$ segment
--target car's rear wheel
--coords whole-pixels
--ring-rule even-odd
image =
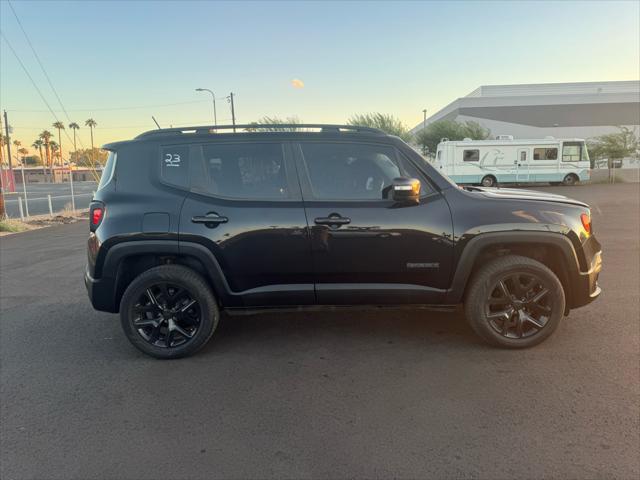
[[[576,184],[579,180],[577,176],[574,174],[567,174],[564,178],[562,182],[563,186],[572,186]]]
[[[123,295],[120,308],[121,321],[124,332],[133,345],[143,352],[156,358],[167,359],[189,356],[204,346],[216,329],[219,318],[219,310],[212,292],[205,280],[198,274],[187,267],[176,265],[163,265],[151,269],[143,273],[131,282]]]
[[[497,181],[495,177],[491,175],[486,175],[486,176],[482,178],[481,183],[482,186],[487,187],[494,187],[497,183]]]
[[[565,297],[562,285],[557,276],[547,267],[538,261],[522,256],[510,255],[492,260],[478,271],[472,278],[465,300],[465,312],[467,320],[475,332],[486,341],[494,345],[509,348],[524,348],[536,345],[548,338],[558,326],[564,315],[565,305]]]

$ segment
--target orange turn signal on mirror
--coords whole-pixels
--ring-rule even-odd
[[[591,233],[591,220],[589,215],[584,213],[580,216],[582,224],[586,232],[589,234]]]

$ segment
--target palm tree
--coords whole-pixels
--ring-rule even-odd
[[[43,164],[44,167],[44,161],[42,153],[42,148],[44,144],[44,142],[39,138],[34,141],[34,142],[31,146],[35,149],[37,149],[39,153],[40,160]]]
[[[22,164],[24,167],[25,163],[25,157],[28,155],[29,151],[25,148],[23,147],[18,149],[18,153],[22,156]]]
[[[52,136],[51,132],[45,130],[40,133],[39,137],[44,141],[46,158],[45,171],[47,166],[49,169],[49,179],[51,182],[52,168],[51,158],[50,151],[50,140],[49,140]]]
[[[65,127],[63,123],[59,121],[55,122],[54,122],[52,126],[58,130],[58,135],[59,139],[58,141],[60,152],[59,156],[61,165],[62,167],[62,151],[61,134],[61,130],[65,129]]]
[[[94,154],[94,145],[93,128],[97,126],[97,122],[94,119],[90,118],[85,121],[85,126],[87,126],[90,128],[91,144],[91,153],[89,157],[90,159],[91,165],[94,169],[95,167]]]
[[[74,151],[74,155],[77,157],[76,135],[76,131],[80,128],[78,124],[74,122],[71,122],[68,127],[73,130],[73,135]],[[77,163],[77,159],[76,157],[76,161]]]
[[[49,144],[50,145],[52,160],[52,164],[55,165],[55,159],[60,159],[61,155],[60,148],[57,142],[56,142],[52,140]]]
[[[91,142],[91,161],[93,165],[95,165],[94,158],[93,160],[94,154],[94,145],[93,128],[97,127],[97,123],[94,119],[90,118],[85,121],[85,126],[87,126],[90,128]]]

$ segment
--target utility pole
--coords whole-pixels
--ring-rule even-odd
[[[235,119],[234,100],[234,96],[233,92],[231,92],[228,98],[231,106],[232,121],[232,125],[234,126],[233,130],[235,134],[236,131],[235,127],[236,123]]]
[[[5,206],[4,191],[4,186],[5,180],[4,182],[3,153],[2,142],[0,142],[0,220],[3,220],[6,216]],[[2,122],[0,116],[0,133],[2,130]]]
[[[11,151],[11,143],[10,139],[8,119],[6,109],[4,112],[5,129],[5,133],[7,145],[7,155],[9,167],[9,172],[10,176],[8,189],[11,191],[13,190],[14,179],[14,175],[12,166]]]

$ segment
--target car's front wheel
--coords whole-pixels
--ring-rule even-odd
[[[191,355],[204,346],[215,331],[219,320],[219,310],[212,292],[206,281],[196,272],[186,267],[178,265],[162,265],[146,271],[133,280],[126,290],[122,298],[120,308],[121,321],[124,332],[133,345],[143,352],[156,358],[165,359],[179,358]]]
[[[524,348],[536,345],[548,338],[558,326],[564,315],[565,307],[565,297],[562,285],[555,273],[540,262],[527,257],[509,255],[494,259],[479,269],[472,278],[465,299],[465,312],[467,320],[475,332],[486,341],[494,345],[509,348]]]

